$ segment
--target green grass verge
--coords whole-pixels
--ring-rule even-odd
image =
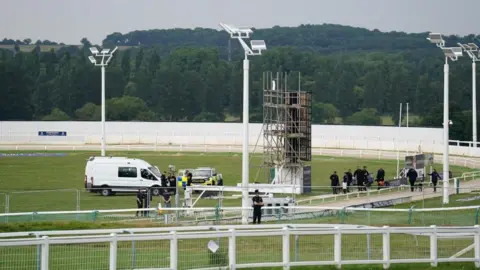
[[[0,210],[5,206],[5,193],[10,193],[9,212],[51,211],[60,210],[69,211],[76,210],[77,202],[76,189],[82,191],[79,199],[80,209],[91,210],[91,209],[136,208],[135,199],[133,195],[104,197],[83,191],[84,187],[84,173],[86,160],[89,156],[98,155],[98,152],[68,152],[66,157],[0,157]],[[109,155],[144,159],[150,163],[158,166],[161,170],[165,170],[169,164],[174,164],[178,168],[187,168],[203,166],[217,167],[217,171],[223,174],[225,185],[235,185],[241,181],[241,154],[215,154],[156,152],[108,152]],[[341,173],[349,168],[353,170],[358,166],[367,166],[369,170],[374,171],[381,167],[385,169],[387,178],[393,177],[396,166],[396,161],[388,160],[372,160],[334,157],[314,156],[312,163],[312,186],[323,186],[327,188],[318,188],[313,190],[313,195],[317,194],[330,193],[329,175],[335,170]],[[266,171],[261,169],[261,156],[252,154],[251,161],[250,177],[262,183],[267,183],[267,176]],[[463,172],[472,170],[460,167],[451,166],[453,173],[458,176]],[[224,200],[224,206],[230,206],[239,205],[239,200]],[[217,202],[203,200],[196,206],[214,206]],[[53,189],[70,189],[63,191],[48,191],[32,193],[27,192],[37,190],[51,190]],[[161,199],[156,197],[152,205],[156,205]]]

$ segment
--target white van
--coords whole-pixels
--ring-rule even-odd
[[[158,168],[151,165],[147,162],[143,160],[123,157],[90,157],[87,162],[85,170],[85,188],[91,192],[95,192],[100,193],[104,196],[114,195],[117,192],[134,192],[140,189],[151,188],[152,195],[157,196],[161,194],[161,174]]]

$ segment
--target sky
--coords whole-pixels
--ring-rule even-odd
[[[296,26],[302,24],[315,24],[332,23],[385,31],[424,32],[436,32],[463,35],[480,33],[476,20],[480,7],[480,0],[168,0],[2,0],[2,7],[0,11],[0,38],[22,39],[26,38],[48,40],[70,44],[79,44],[82,38],[87,37],[93,44],[99,44],[109,34],[116,32],[126,33],[135,30],[202,27],[220,29],[217,23],[222,22],[239,26],[266,28],[274,26]]]

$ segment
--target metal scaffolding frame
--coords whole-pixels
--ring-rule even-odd
[[[279,73],[265,72],[263,75],[264,102],[263,103],[263,166],[267,168],[279,168],[282,173],[279,180],[277,177],[277,184],[301,184],[296,181],[303,171],[303,167],[309,164],[311,160],[311,92],[300,91],[300,74],[298,74],[298,90],[288,90],[288,73]],[[269,179],[272,180],[271,170],[269,170]]]

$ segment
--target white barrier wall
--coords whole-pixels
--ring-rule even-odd
[[[443,136],[442,129],[436,128],[406,128],[379,126],[313,125],[312,130],[312,147],[327,148],[362,149],[416,151],[421,147],[423,152],[442,153]],[[169,122],[106,122],[107,144],[116,144],[201,145],[241,145],[243,134],[242,123],[191,123]],[[0,144],[100,144],[101,122],[26,122],[6,121],[0,123]],[[262,124],[250,124],[250,145],[263,145]],[[476,155],[476,148],[452,146],[451,150],[452,154],[463,155]],[[66,131],[68,136],[39,136],[38,131]]]

